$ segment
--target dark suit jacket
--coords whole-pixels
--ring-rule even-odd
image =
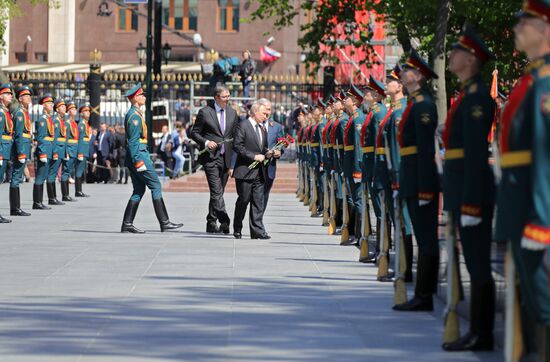
[[[190,132],[190,138],[196,142],[200,150],[204,149],[206,140],[213,141],[218,143],[225,139],[229,139],[234,138],[235,127],[238,123],[237,113],[231,107],[227,106],[225,110],[225,132],[222,134],[214,105],[209,105],[199,110],[194,124]],[[211,152],[206,152],[199,156],[199,163],[203,165],[213,161],[221,157],[220,151],[221,147]],[[224,157],[226,165],[230,165],[232,150],[233,148],[232,143],[226,143],[224,147],[225,149]]]
[[[267,136],[268,144],[268,149],[270,149],[277,144],[277,139],[284,137],[284,131],[282,125],[274,121],[270,120],[267,128],[268,138]],[[267,169],[267,176],[271,179],[275,179],[276,175],[276,166],[277,160],[273,157],[268,164]],[[280,151],[283,153],[284,149]]]
[[[254,160],[254,156],[258,154],[265,154],[267,151],[267,138],[264,133],[262,145],[259,144],[256,131],[255,129],[247,119],[239,122],[234,135],[233,149],[236,154],[235,168],[232,175],[237,179],[252,180],[259,176],[264,177],[265,180],[265,168],[262,161],[255,169],[249,169],[248,167]]]
[[[109,159],[111,158],[112,148],[112,135],[109,131],[105,131],[105,135],[102,143],[100,143],[102,132],[98,132],[97,139],[98,144],[97,147],[97,151],[101,152],[101,156],[102,155],[104,159]]]

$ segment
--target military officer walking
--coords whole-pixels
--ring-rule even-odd
[[[438,224],[439,198],[439,178],[435,161],[435,132],[438,120],[437,113],[437,108],[430,93],[426,90],[425,81],[438,77],[427,63],[413,49],[401,73],[400,78],[409,96],[407,106],[402,115],[399,123],[397,136],[401,161],[399,165],[399,199],[404,200],[411,219],[418,246],[417,276],[414,297],[406,303],[395,305],[393,309],[403,311],[433,311],[433,296],[437,290],[437,285],[439,265],[439,250],[437,230]]]
[[[19,102],[19,107],[14,114],[14,134],[13,132],[14,145],[12,159],[12,170],[10,184],[10,191],[9,195],[10,201],[10,214],[13,216],[30,216],[30,214],[22,210],[20,204],[20,190],[19,186],[23,177],[23,173],[31,153],[32,127],[31,120],[28,112],[28,108],[31,103],[32,90],[27,86],[22,86],[16,92],[16,96]]]
[[[502,176],[499,186],[497,207],[496,240],[508,240],[519,279],[520,289],[524,310],[524,317],[529,322],[523,325],[531,326],[526,332],[537,336],[525,335],[526,349],[531,358],[535,353],[539,356],[528,360],[546,361],[550,359],[550,211],[550,130],[550,0],[531,0],[523,2],[523,10],[518,13],[519,21],[514,28],[516,49],[527,54],[530,63],[510,94],[501,121],[500,143]]]
[[[53,150],[53,146],[55,131],[54,124],[52,119],[53,107],[53,98],[50,94],[46,94],[39,100],[39,104],[43,106],[43,112],[39,119],[35,122],[35,138],[37,145],[35,152],[35,158],[37,161],[35,181],[33,189],[33,209],[48,210],[50,207],[43,204],[43,186],[48,177],[49,163],[52,162]]]
[[[449,70],[458,77],[461,83],[461,92],[449,111],[446,121],[443,136],[445,148],[445,158],[443,184],[444,209],[459,220],[459,232],[463,253],[471,280],[470,328],[467,334],[453,342],[443,344],[443,349],[450,351],[475,350],[493,350],[493,331],[495,307],[495,284],[492,276],[490,255],[492,235],[492,221],[494,205],[494,178],[489,163],[489,152],[488,137],[495,112],[495,103],[480,74],[483,65],[494,57],[471,27],[465,27],[462,35],[457,43],[453,44],[449,59]]]
[[[125,117],[127,144],[127,152],[126,165],[130,171],[133,187],[133,193],[128,203],[124,214],[121,232],[138,233],[143,233],[145,232],[135,227],[133,223],[139,204],[145,192],[146,186],[151,189],[154,209],[156,215],[162,232],[179,228],[184,224],[177,224],[170,222],[166,208],[162,196],[162,188],[160,182],[152,164],[149,153],[147,149],[147,127],[144,116],[140,108],[145,104],[146,99],[140,82],[125,94],[132,105]]]
[[[85,104],[79,108],[80,120],[78,123],[78,137],[77,158],[75,168],[76,168],[75,175],[75,197],[90,197],[82,191],[82,186],[84,178],[84,173],[86,169],[88,160],[90,156],[90,138],[92,135],[92,131],[89,124],[90,112],[90,108],[89,104]]]
[[[10,112],[9,114],[8,106],[11,102],[13,97],[13,91],[10,84],[2,84],[0,87],[0,130],[1,134],[0,145],[0,183],[3,182],[8,164],[11,154],[13,132],[14,130],[14,125]],[[0,217],[0,223],[9,223],[12,221],[1,216]]]
[[[65,154],[62,161],[62,175],[61,179],[62,201],[66,201],[70,202],[72,201],[77,201],[69,196],[69,179],[72,175],[77,157],[79,138],[79,129],[78,124],[75,118],[77,111],[76,104],[70,100],[66,105],[66,109],[70,118],[65,121],[64,125],[66,136],[66,147]]]
[[[48,204],[51,205],[63,205],[65,204],[57,199],[56,188],[56,181],[62,160],[65,156],[66,142],[66,131],[64,118],[66,111],[66,103],[61,99],[56,99],[54,103],[54,110],[55,112],[52,117],[54,128],[54,136],[52,161],[49,166],[47,182]]]

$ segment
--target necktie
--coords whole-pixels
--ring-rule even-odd
[[[260,128],[261,126],[258,124],[256,124],[256,131],[258,139],[260,145],[262,145],[262,138]]]
[[[220,127],[222,135],[224,134],[225,128],[225,122],[224,113],[224,109],[220,109]],[[224,148],[224,144],[222,144],[221,147],[220,152],[221,150],[221,154],[224,154],[225,149]]]
[[[265,126],[262,124],[260,124],[261,134],[261,144],[262,148],[264,146],[263,142],[266,140],[267,134]]]

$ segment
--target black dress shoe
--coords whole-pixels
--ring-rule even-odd
[[[442,348],[446,351],[452,351],[450,352],[459,351],[492,351],[494,347],[494,339],[492,335],[483,336],[475,334],[468,332],[467,334],[455,341],[448,343],[443,343]]]
[[[272,237],[270,236],[266,233],[256,236],[251,236],[251,239],[269,239]]]
[[[179,228],[183,227],[185,225],[182,223],[173,223],[169,221],[168,222],[160,224],[161,232],[178,229]]]
[[[394,305],[392,309],[398,311],[433,311],[433,297],[425,298],[421,298],[416,295],[413,299],[401,304]]]
[[[129,224],[123,223],[121,229],[121,233],[126,233],[143,234],[146,232],[140,229],[139,229],[132,224]]]
[[[13,216],[30,216],[31,214],[22,210],[23,209],[18,208],[17,209],[11,210],[10,211],[10,215]]]
[[[224,234],[229,234],[230,231],[229,224],[225,223],[222,223],[219,228],[219,232],[222,232]]]
[[[234,232],[233,235],[235,239],[241,239],[242,237],[242,236],[241,232]]]
[[[12,221],[8,219],[4,218],[0,215],[0,223],[11,223]]]
[[[213,224],[207,224],[206,231],[207,233],[211,233],[215,234],[220,233],[220,230],[218,226]]]

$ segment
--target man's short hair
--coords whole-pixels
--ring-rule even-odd
[[[257,102],[263,105],[272,104],[272,103],[269,99],[265,98],[261,98],[257,100]]]
[[[252,117],[253,116],[262,108],[260,107],[265,107],[266,106],[258,101],[257,101],[253,103],[250,109],[250,113]]]
[[[222,93],[226,91],[229,92],[229,90],[225,85],[217,84],[214,90],[214,97],[219,97]]]

